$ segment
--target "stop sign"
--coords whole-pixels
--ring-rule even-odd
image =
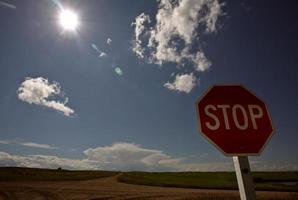
[[[273,129],[270,117],[265,103],[241,85],[236,85],[224,86],[218,85],[210,88],[205,95],[196,102],[196,107],[199,124],[199,130],[205,137],[227,156],[246,155],[259,155],[267,142],[273,133]]]

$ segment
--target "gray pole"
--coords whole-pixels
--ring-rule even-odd
[[[235,168],[237,179],[239,189],[241,200],[256,200],[256,193],[255,193],[252,175],[250,168],[249,161],[247,156],[233,156],[233,160]]]

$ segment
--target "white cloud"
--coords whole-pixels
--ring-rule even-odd
[[[16,7],[16,6],[12,4],[6,2],[0,1],[0,6],[2,6],[12,9],[14,9],[15,11]]]
[[[211,62],[208,60],[203,52],[198,51],[195,56],[194,56],[191,58],[192,60],[195,64],[195,70],[198,71],[205,71],[207,69],[211,66]]]
[[[113,42],[112,41],[109,37],[106,42],[107,42],[108,46],[109,45]]]
[[[187,162],[185,158],[177,158],[169,155],[160,150],[143,148],[139,145],[131,143],[116,143],[110,146],[91,148],[84,151],[86,157],[82,159],[72,159],[46,155],[12,155],[8,153],[0,151],[0,166],[13,166],[26,167],[49,168],[56,168],[60,167],[68,169],[82,169],[105,170],[118,170],[127,171],[131,170],[154,171],[230,171],[234,170],[233,161],[229,159],[225,161],[217,162]],[[288,170],[298,170],[298,164],[294,162],[284,162],[250,161],[253,170],[262,170],[264,171],[269,170],[273,171]]]
[[[0,140],[0,144],[11,144],[11,141],[7,140]]]
[[[57,149],[57,147],[53,147],[53,146],[47,144],[43,144],[32,142],[19,142],[11,140],[0,140],[0,144],[4,144],[11,145],[11,144],[24,146],[27,147],[39,148],[48,149]]]
[[[28,147],[38,148],[51,149],[57,149],[57,147],[54,147],[50,145],[46,144],[42,144],[31,142],[23,142],[25,143],[20,143],[20,145]]]
[[[144,58],[144,54],[145,50],[142,46],[142,40],[141,36],[143,33],[145,29],[145,23],[151,23],[149,15],[147,15],[144,13],[143,13],[136,17],[135,22],[132,23],[132,26],[135,26],[135,37],[133,49],[132,49],[139,58]]]
[[[142,13],[134,19],[136,21],[131,24],[135,27],[134,32],[133,51],[139,59],[144,59],[150,63],[161,65],[165,63],[174,63],[180,66],[191,65],[193,68],[193,72],[202,72],[208,69],[211,65],[211,61],[208,60],[199,43],[202,35],[217,32],[217,26],[218,18],[223,15],[222,6],[217,0],[179,0],[175,1],[169,0],[160,0],[154,23],[153,25],[149,15]],[[180,90],[174,84],[166,83],[165,85],[167,89],[182,91],[189,93],[189,89],[194,87],[190,83],[188,88]]]
[[[56,168],[60,167],[70,169],[100,169],[100,164],[93,161],[91,161],[83,159],[82,160],[78,159],[73,159],[63,158],[55,156],[41,155],[30,155],[26,156],[14,155],[9,154],[5,152],[0,152],[0,165],[3,166],[13,166],[24,167],[45,168]]]
[[[27,156],[11,155],[5,152],[0,152],[0,166],[23,166],[27,167],[50,168],[54,168],[61,167],[71,169],[92,169],[115,170],[121,170],[126,171],[133,170],[156,171],[171,171],[180,170],[182,159],[178,158],[173,158],[160,150],[151,149],[147,149],[132,143],[116,143],[109,146],[90,148],[82,152],[86,155],[86,159],[71,159],[45,155],[29,155]],[[44,148],[53,148],[49,145],[44,145],[30,142],[24,143],[19,143],[11,142],[14,144],[33,147]]]
[[[34,104],[42,106],[56,110],[61,112],[66,116],[71,116],[74,112],[75,111],[66,105],[68,102],[68,98],[65,98],[63,102],[55,100],[49,99],[52,98],[56,98],[60,96],[61,97],[62,95],[59,83],[55,82],[51,83],[46,79],[42,77],[34,78],[28,77],[20,84],[22,85],[18,88],[17,93],[19,99],[30,104]]]
[[[90,160],[96,161],[103,164],[105,169],[122,170],[150,170],[148,171],[160,170],[171,169],[172,167],[166,163],[162,163],[162,162],[170,159],[171,157],[163,153],[162,151],[158,150],[142,148],[140,145],[129,143],[116,143],[110,146],[91,148],[84,151],[84,153],[87,157],[89,161]]]
[[[221,4],[220,5],[218,1],[213,0],[208,2],[209,6],[208,6],[210,10],[209,11],[206,16],[204,22],[205,20],[206,26],[206,31],[209,32],[216,32],[216,23],[218,19],[218,17],[224,14],[221,7],[224,5],[223,3]]]
[[[197,80],[193,73],[189,73],[191,74],[177,74],[174,81],[172,83],[170,82],[166,82],[164,85],[164,87],[168,88],[169,90],[173,90],[175,91],[189,93],[195,86],[197,82]]]
[[[216,0],[182,0],[178,1],[162,0],[159,3],[158,10],[156,16],[156,24],[150,27],[144,25],[151,22],[149,16],[143,13],[136,17],[135,21],[133,24],[135,28],[135,33],[134,46],[133,50],[139,58],[144,58],[144,54],[146,49],[150,51],[149,59],[151,62],[162,65],[163,63],[172,62],[183,65],[186,61],[192,64],[196,70],[203,71],[209,68],[211,64],[207,59],[203,52],[193,47],[193,42],[198,40],[201,33],[197,30],[204,29],[204,34],[209,33],[216,32],[216,23],[220,15],[222,15],[222,5]],[[148,37],[148,42],[144,45],[144,37]]]

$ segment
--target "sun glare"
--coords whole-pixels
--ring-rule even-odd
[[[60,24],[65,30],[70,31],[75,31],[79,24],[78,17],[76,13],[70,10],[62,10],[59,15],[59,20]]]

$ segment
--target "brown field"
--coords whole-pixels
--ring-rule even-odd
[[[59,200],[62,199],[91,199],[95,200],[120,199],[135,200],[140,199],[160,199],[175,200],[179,199],[188,200],[197,200],[201,199],[218,200],[223,199],[230,200],[239,199],[238,191],[228,190],[191,189],[176,188],[158,187],[134,185],[118,182],[118,178],[120,174],[109,177],[99,178],[91,180],[73,181],[0,181],[0,199],[42,200],[47,199]],[[257,194],[258,199],[279,200],[291,199],[290,200],[298,199],[298,193],[292,192],[265,192],[259,191]]]

